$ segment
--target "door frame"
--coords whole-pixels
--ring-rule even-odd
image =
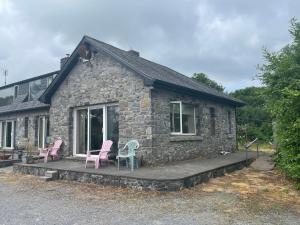
[[[2,124],[1,127],[2,130],[4,125],[4,135],[2,135],[2,131],[1,129],[1,134],[2,148],[7,149],[14,149],[14,143],[15,135],[14,137],[15,131],[15,124],[14,120],[4,120],[6,121],[1,121]],[[12,125],[11,134],[10,133],[11,137],[11,147],[7,147],[6,139],[7,137],[7,123],[9,123],[9,121]],[[2,138],[3,136],[3,140]]]
[[[103,111],[103,140],[104,142],[107,138],[107,106],[113,105],[117,105],[116,104],[112,104],[106,105],[102,104],[100,105],[96,105],[81,107],[79,107],[73,110],[73,155],[75,156],[82,157],[86,157],[86,154],[77,154],[76,149],[77,151],[77,122],[78,110],[87,109],[87,117],[88,115],[87,122],[88,120],[87,127],[87,143],[86,150],[90,150],[90,110],[97,109],[102,109]]]
[[[45,147],[46,142],[45,144],[46,139],[47,123],[47,119],[46,121],[47,116],[38,116],[38,138],[37,136],[38,142],[38,149],[45,149],[46,145]],[[40,122],[40,118],[42,118],[43,128],[42,134],[43,140],[42,147],[40,147],[40,130],[41,126]]]

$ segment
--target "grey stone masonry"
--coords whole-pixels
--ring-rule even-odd
[[[114,103],[119,106],[119,145],[122,146],[128,141],[132,139],[138,140],[141,146],[139,153],[146,159],[153,156],[147,154],[151,151],[152,144],[151,127],[151,94],[150,87],[145,86],[143,81],[139,76],[110,57],[103,53],[99,52],[88,62],[82,62],[80,59],[67,77],[59,87],[51,98],[50,119],[50,133],[61,137],[64,141],[64,155],[73,155],[73,111],[78,107]]]
[[[28,139],[30,143],[34,148],[37,152],[37,131],[38,127],[37,122],[37,118],[40,116],[47,116],[49,115],[48,110],[37,110],[33,111],[16,113],[1,115],[0,117],[0,121],[4,121],[9,120],[15,121],[15,138],[14,145],[16,146],[20,140],[22,140],[25,136],[25,119],[27,116],[28,120]]]
[[[162,163],[195,158],[200,156],[207,157],[212,157],[217,155],[221,151],[234,152],[236,149],[235,108],[231,106],[198,98],[178,94],[169,91],[154,89],[151,96],[152,112],[153,123],[152,130],[153,143],[152,152],[152,157],[153,163]],[[172,135],[170,129],[170,101],[180,101],[191,104],[195,107],[196,133],[195,135]],[[210,114],[209,111],[210,107],[215,109],[215,135],[211,134]],[[230,112],[231,117],[231,121],[228,120],[228,112]],[[231,123],[231,132],[229,132],[229,122]]]

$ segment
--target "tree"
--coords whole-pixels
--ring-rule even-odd
[[[266,100],[264,95],[265,89],[264,87],[248,87],[243,89],[237,90],[229,95],[239,99],[245,102],[247,104],[241,108],[237,108],[237,112],[236,116],[238,127],[237,125],[237,129],[238,141],[241,143],[246,142],[252,140],[256,138],[263,142],[267,142],[271,141],[273,132],[272,131],[272,121],[270,113],[266,110]]]
[[[192,77],[194,79],[201,83],[205,84],[210,87],[222,92],[223,92],[225,88],[220,84],[219,85],[216,81],[209,79],[207,75],[203,73],[194,73]]]
[[[297,179],[300,188],[300,23],[293,19],[292,19],[289,31],[293,39],[292,43],[286,46],[277,52],[271,52],[265,49],[263,53],[266,63],[258,68],[260,72],[258,76],[266,87],[267,105],[268,109],[271,114],[273,119],[276,123],[275,128],[275,135],[277,144],[276,159],[275,159],[278,166],[292,178]]]

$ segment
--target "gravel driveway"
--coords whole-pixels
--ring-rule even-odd
[[[26,224],[30,225],[37,224],[82,224],[84,225],[93,224],[172,224],[176,225],[183,224],[261,224],[300,224],[300,215],[290,209],[275,206],[262,210],[258,210],[252,205],[240,198],[238,194],[231,193],[217,192],[208,193],[197,189],[184,191],[177,193],[140,192],[134,190],[105,187],[60,181],[47,183],[40,181],[35,177],[20,175],[14,175],[8,170],[1,169],[0,172],[0,224]]]

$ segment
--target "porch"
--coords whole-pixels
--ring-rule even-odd
[[[128,169],[124,167],[118,171],[116,167],[117,166],[109,165],[96,170],[91,163],[88,168],[84,168],[84,162],[80,161],[65,160],[49,162],[50,163],[24,164],[20,163],[14,164],[14,172],[39,176],[44,176],[47,170],[58,171],[58,179],[82,182],[94,183],[101,185],[110,185],[120,187],[127,187],[145,190],[168,191],[178,191],[184,188],[192,187],[203,182],[207,182],[211,178],[222,176],[226,173],[229,173],[242,168],[248,165],[256,159],[256,152],[248,152],[247,159],[246,158],[245,152],[237,152],[225,156],[221,156],[211,159],[198,159],[183,161],[156,167],[144,167],[136,169],[133,173]]]

